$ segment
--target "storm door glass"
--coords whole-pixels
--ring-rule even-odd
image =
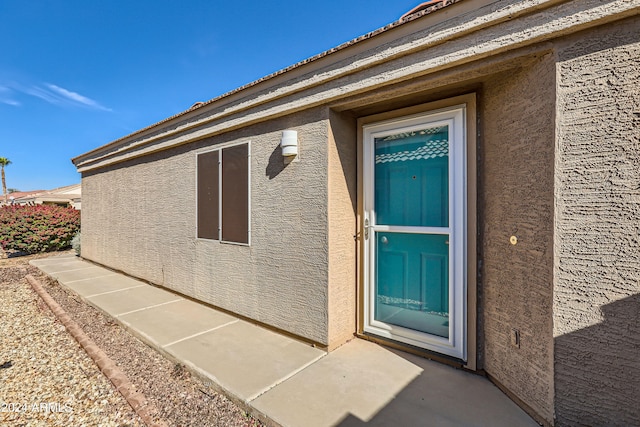
[[[449,204],[449,127],[446,123],[406,130],[374,138],[374,222],[373,226],[375,243],[375,298],[374,317],[375,321],[445,338],[449,338]]]

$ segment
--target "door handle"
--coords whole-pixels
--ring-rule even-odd
[[[370,227],[368,218],[365,218],[364,223],[364,237],[366,241],[369,237],[369,229]]]

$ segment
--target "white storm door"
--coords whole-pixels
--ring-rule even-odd
[[[466,361],[466,160],[465,105],[443,110],[363,126],[364,170],[365,302],[365,332],[450,356]]]

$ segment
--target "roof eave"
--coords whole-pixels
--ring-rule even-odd
[[[260,85],[263,85],[278,77],[312,64],[337,53],[401,26],[419,19],[434,12],[464,0],[439,0],[429,7],[419,9],[414,13],[404,15],[398,20],[330,49],[275,72],[204,102],[196,102],[190,108],[118,139],[70,159],[77,168],[82,160],[88,156],[99,153],[126,141],[141,136],[149,131],[157,129],[170,122],[190,114],[198,114],[211,105]]]

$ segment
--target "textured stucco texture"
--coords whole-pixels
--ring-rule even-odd
[[[555,376],[557,425],[625,426],[640,425],[640,33],[640,19],[638,17],[564,40],[558,47],[558,119],[556,193],[556,277],[554,294]]]
[[[553,284],[553,194],[555,63],[550,53],[526,67],[493,77],[484,84],[481,114],[479,211],[481,231],[482,274],[480,284],[482,291],[482,330],[484,334],[484,367],[486,371],[549,422],[553,419],[553,385],[552,306]],[[511,344],[511,334],[514,329],[520,332],[520,347]],[[517,245],[510,244],[511,235],[517,237]]]
[[[332,333],[344,341],[356,329],[347,318],[355,318],[354,295],[353,261],[346,258],[346,268],[339,265],[344,256],[337,252],[333,258],[336,270],[329,288],[328,211],[328,109],[313,109],[302,113],[128,161],[83,176],[83,257],[274,327],[325,345],[330,344],[328,308],[329,292],[333,293],[332,304],[339,322],[333,322]],[[250,141],[250,180],[251,246],[243,246],[196,238],[196,153],[219,145]],[[353,242],[354,211],[348,208],[347,188],[338,175],[331,181],[338,200],[333,208],[345,218],[340,221],[340,230]],[[285,166],[279,145],[282,129],[297,129],[300,143],[300,159]],[[337,240],[336,252],[344,245],[344,237],[331,235]]]
[[[357,168],[356,137],[356,122],[351,116],[330,112],[330,129],[328,143],[328,228],[327,232],[329,240],[328,305],[330,349],[353,338],[356,327],[356,267],[357,263],[355,247],[356,219],[356,203],[357,199],[356,186]]]

